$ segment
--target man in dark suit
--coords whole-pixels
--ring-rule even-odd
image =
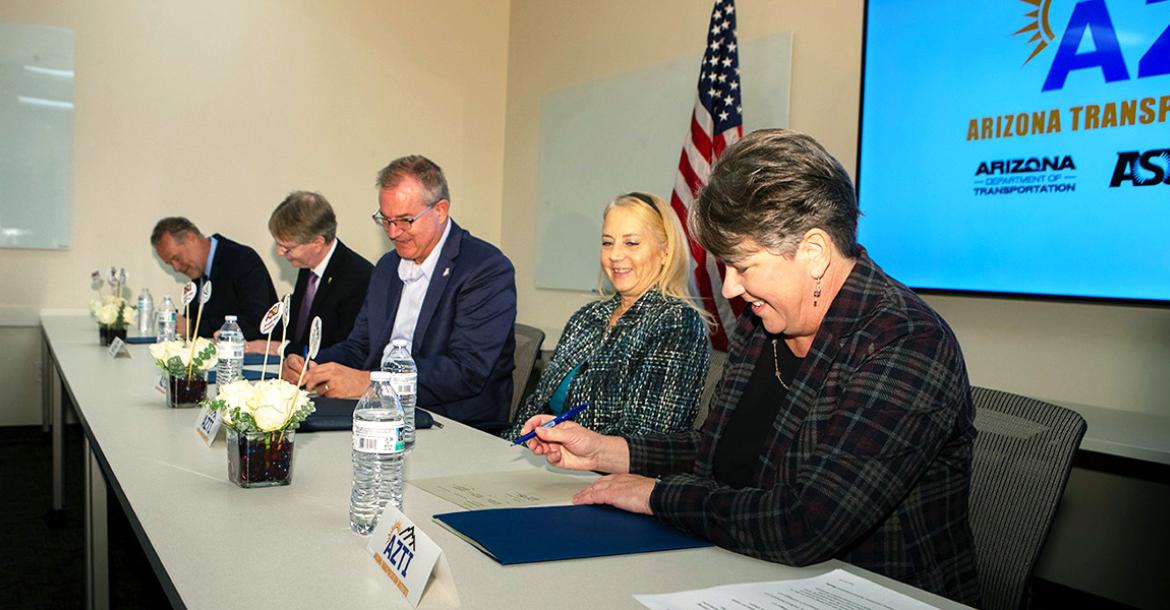
[[[267,225],[275,241],[277,252],[299,270],[290,305],[287,353],[302,353],[308,341],[309,323],[314,316],[322,319],[321,347],[327,347],[343,340],[349,335],[364,300],[373,266],[364,258],[344,245],[336,236],[337,220],[330,203],[319,193],[299,191],[292,193],[275,208]],[[263,353],[266,346],[273,355],[279,353],[280,346],[261,339],[247,342],[246,350],[250,353]]]
[[[251,248],[216,234],[206,238],[189,219],[182,217],[170,217],[159,220],[151,233],[151,243],[160,259],[171,266],[173,270],[195,281],[200,291],[204,281],[211,280],[213,287],[210,301],[205,305],[195,336],[210,337],[223,325],[225,315],[235,315],[246,339],[254,339],[260,336],[259,325],[264,314],[276,299],[276,294],[269,274],[258,254]],[[198,305],[198,295],[191,305],[191,315],[195,317]]]
[[[418,406],[487,430],[505,425],[511,400],[516,300],[513,265],[497,248],[471,235],[449,218],[449,191],[441,169],[423,156],[409,156],[394,161],[378,174],[379,212],[373,218],[394,244],[394,250],[383,256],[374,269],[366,299],[348,339],[322,351],[304,379],[305,386],[327,397],[355,397],[369,385],[369,371],[379,369],[384,348],[393,339],[407,340],[418,367]],[[295,379],[303,362],[298,355],[286,357],[285,377]]]

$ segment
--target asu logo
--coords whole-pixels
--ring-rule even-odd
[[[1143,152],[1134,151],[1118,153],[1118,158],[1110,184],[1110,188],[1116,188],[1127,182],[1132,186],[1139,187],[1143,186],[1170,185],[1170,149],[1157,149]]]
[[[1042,91],[1058,90],[1063,88],[1070,73],[1081,70],[1099,70],[1106,83],[1131,80],[1118,35],[1105,0],[1079,0],[1075,5],[1058,43]],[[1031,33],[1028,43],[1033,45],[1031,53],[1024,62],[1025,66],[1048,48],[1057,38],[1053,31],[1050,16],[1053,0],[1019,0],[1032,8],[1023,15],[1031,21],[1012,34],[1017,35]],[[1170,23],[1139,58],[1136,78],[1140,79],[1170,74]],[[1168,0],[1145,0],[1146,5],[1160,4]]]

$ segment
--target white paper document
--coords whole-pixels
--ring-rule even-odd
[[[926,610],[934,607],[845,571],[838,569],[818,577],[781,581],[735,584],[677,593],[634,596],[637,601],[651,610],[746,610],[851,610],[890,609]]]
[[[410,484],[448,501],[467,509],[499,508],[570,504],[572,496],[596,479],[596,475],[560,473],[539,469],[530,469],[519,471],[478,473],[466,475],[410,480]]]

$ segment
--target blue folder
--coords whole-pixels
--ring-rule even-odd
[[[564,506],[475,510],[434,515],[435,520],[503,565],[704,547],[713,546],[710,542],[681,531],[650,516],[631,513],[603,505],[572,505]]]

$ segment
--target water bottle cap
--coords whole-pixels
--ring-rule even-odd
[[[385,371],[372,371],[370,375],[371,382],[387,382],[391,381],[392,377],[392,373]]]
[[[404,339],[395,339],[392,343],[392,347],[409,347],[410,343]]]
[[[238,319],[236,315],[225,315],[225,322],[234,322]]]

